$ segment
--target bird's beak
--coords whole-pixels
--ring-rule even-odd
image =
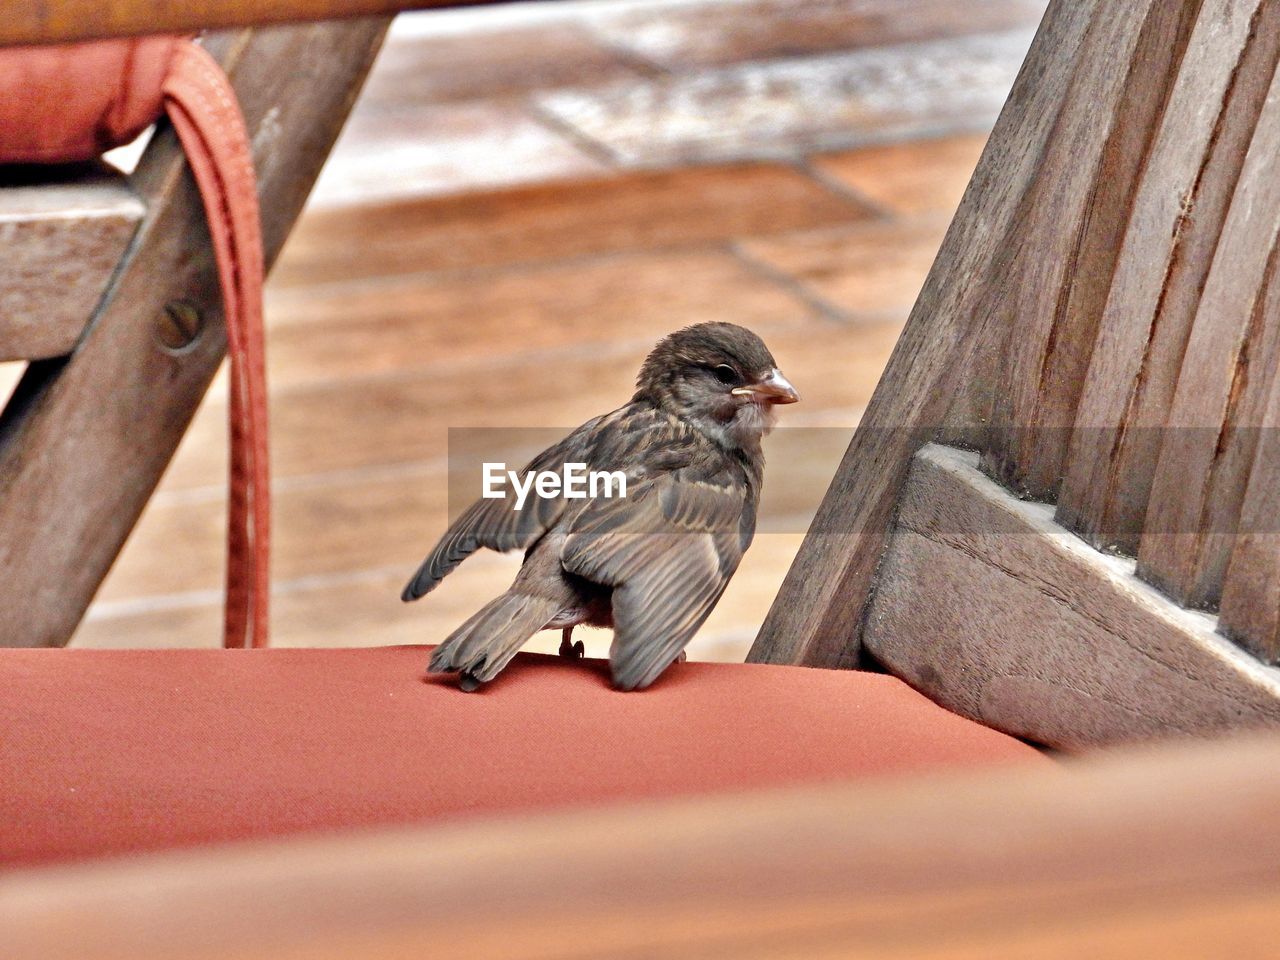
[[[748,386],[737,388],[732,391],[732,395],[749,397],[757,402],[762,401],[775,404],[788,404],[797,402],[800,398],[799,394],[788,380],[775,367],[767,378]]]

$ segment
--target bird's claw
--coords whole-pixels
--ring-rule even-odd
[[[559,655],[567,659],[572,660],[582,659],[585,655],[585,647],[583,641],[579,640],[571,643],[567,640],[562,640],[559,650]]]

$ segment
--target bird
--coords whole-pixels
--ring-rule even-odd
[[[509,486],[503,496],[478,499],[452,523],[403,590],[402,601],[421,599],[477,549],[526,552],[522,565],[509,589],[480,609],[433,650],[428,672],[459,674],[459,686],[469,692],[494,679],[533,635],[543,629],[562,631],[560,654],[573,660],[583,655],[583,643],[571,639],[575,625],[611,627],[614,632],[609,658],[613,686],[622,691],[645,689],[677,658],[716,605],[754,537],[764,466],[762,439],[775,424],[775,406],[801,399],[759,336],[744,327],[726,322],[705,322],[685,327],[659,340],[642,363],[631,400],[616,410],[593,418],[534,458],[518,475],[525,478],[572,462],[597,471],[622,471],[626,494],[609,497],[530,496],[518,510]]]

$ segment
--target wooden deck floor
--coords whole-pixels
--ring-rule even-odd
[[[478,555],[421,604],[402,605],[398,590],[446,523],[450,427],[569,428],[626,400],[640,359],[658,336],[694,321],[729,320],[757,329],[805,397],[770,441],[764,529],[719,607],[689,651],[700,659],[740,659],[750,643],[905,319],[1044,5],[1032,0],[797,0],[649,0],[621,5],[580,3],[402,18],[308,211],[272,277],[268,307],[276,508],[274,642],[279,645],[362,645],[437,641],[509,580],[518,558]],[[213,646],[219,638],[225,493],[225,392],[219,383],[208,397],[168,474],[73,642],[82,646]],[[585,637],[596,654],[608,644],[603,632]]]

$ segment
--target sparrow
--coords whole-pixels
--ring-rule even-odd
[[[530,496],[517,511],[514,495],[477,500],[451,525],[402,592],[406,602],[421,598],[475,550],[525,551],[524,563],[510,588],[473,615],[432,652],[429,671],[460,673],[460,687],[469,691],[494,678],[538,630],[562,630],[561,655],[580,658],[584,646],[572,641],[572,629],[580,624],[613,628],[610,662],[613,684],[622,691],[646,688],[677,658],[717,603],[753,539],[764,465],[762,438],[774,426],[774,406],[800,400],[760,337],[741,326],[715,321],[686,327],[659,341],[642,364],[630,403],[585,423],[532,460],[519,475],[584,464],[592,471],[623,471],[626,495],[607,497]]]

